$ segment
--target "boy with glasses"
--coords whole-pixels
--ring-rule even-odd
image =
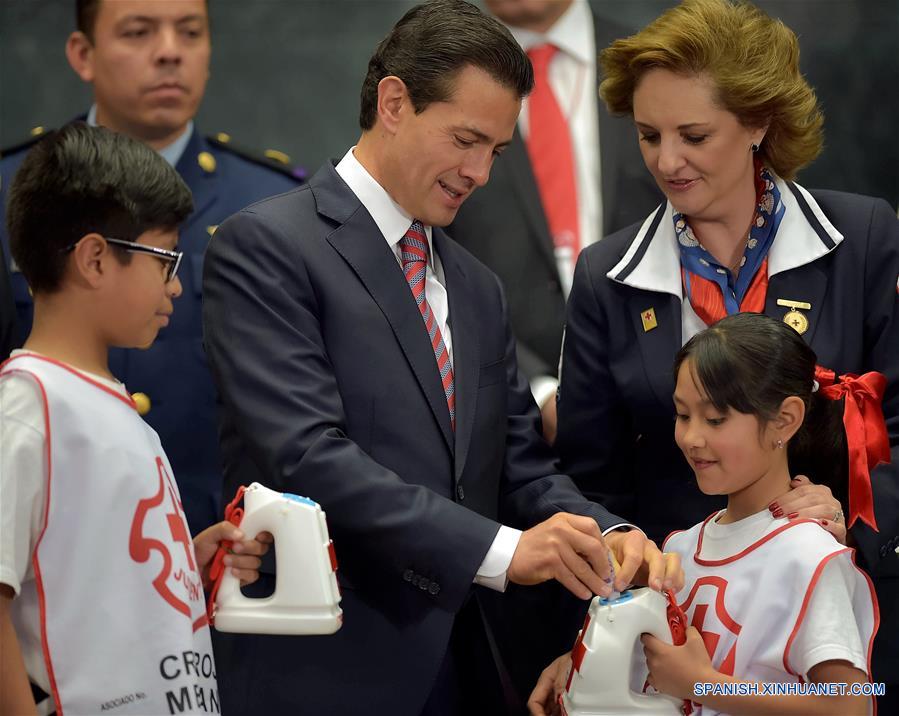
[[[67,126],[32,149],[12,184],[7,215],[12,253],[34,291],[35,319],[28,341],[0,369],[0,644],[0,713],[75,713],[216,713],[220,711],[204,596],[210,562],[222,540],[236,540],[225,562],[245,582],[254,581],[268,535],[249,541],[230,522],[219,523],[190,539],[177,486],[157,434],[139,417],[130,394],[108,369],[108,351],[113,347],[147,348],[167,323],[180,293],[178,227],[192,209],[191,194],[173,168],[147,146],[114,132],[77,123]]]

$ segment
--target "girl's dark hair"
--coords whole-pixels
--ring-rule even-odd
[[[756,416],[762,424],[775,417],[783,401],[790,396],[799,397],[805,403],[806,413],[803,424],[788,444],[789,469],[792,475],[803,474],[814,482],[827,485],[843,505],[847,504],[848,474],[848,457],[845,433],[842,421],[843,409],[842,401],[833,401],[813,391],[817,355],[791,327],[780,321],[759,313],[739,313],[724,318],[692,338],[677,354],[674,366],[675,383],[681,365],[689,358],[692,375],[716,409],[724,412],[729,408],[741,413]]]

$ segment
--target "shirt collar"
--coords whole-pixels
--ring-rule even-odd
[[[809,192],[795,183],[788,185],[782,178],[774,177],[786,210],[768,255],[768,277],[811,263],[829,253],[845,238],[832,224]],[[620,261],[605,275],[612,280],[640,289],[671,294],[682,298],[679,251],[672,220],[674,210],[669,201],[664,208],[661,221],[654,223],[655,212],[646,219]],[[806,217],[794,192],[799,193],[823,231],[832,243],[829,247]],[[656,229],[649,235],[654,224]]]
[[[186,126],[185,131],[176,139],[168,145],[156,151],[174,168],[182,156],[192,135],[194,127],[193,121],[191,119]],[[90,109],[85,122],[90,126],[98,126],[96,118],[97,112],[96,104],[93,104]]]
[[[581,63],[589,65],[594,60],[595,50],[595,41],[593,19],[587,0],[574,0],[571,6],[553,25],[545,34],[506,25],[514,38],[525,51],[537,46],[548,43],[552,44]]]
[[[337,172],[369,213],[390,247],[395,251],[397,245],[413,222],[413,217],[399,206],[356,158],[354,154],[355,146],[350,148],[335,168]],[[431,238],[431,226],[424,226],[431,249],[428,253],[428,262],[434,270],[434,253]]]

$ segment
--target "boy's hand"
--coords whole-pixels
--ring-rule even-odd
[[[242,585],[249,584],[256,581],[259,576],[260,556],[265,554],[273,540],[272,534],[262,531],[253,539],[245,540],[243,532],[235,525],[227,521],[222,521],[202,531],[193,539],[196,558],[204,586],[208,585],[208,570],[221,542],[232,541],[231,553],[224,557],[225,566],[231,568],[232,574],[240,580]]]
[[[690,699],[694,697],[694,683],[704,681],[713,681],[717,674],[711,662],[702,637],[695,627],[689,626],[686,633],[686,642],[681,646],[670,645],[649,634],[643,634],[641,638],[649,670],[648,683],[658,691],[682,699]]]

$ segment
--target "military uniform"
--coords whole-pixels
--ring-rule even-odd
[[[219,452],[214,388],[203,349],[201,311],[201,281],[204,252],[219,222],[259,199],[291,190],[303,182],[303,172],[291,168],[286,155],[270,149],[263,158],[237,149],[226,134],[203,138],[195,128],[175,168],[193,193],[194,211],[182,227],[178,247],[185,254],[179,274],[184,293],[177,299],[170,326],[161,330],[153,346],[148,350],[114,349],[110,355],[110,369],[131,391],[145,420],[158,432],[177,479],[192,534],[221,519],[222,469]],[[24,341],[31,328],[33,308],[28,285],[10,257],[8,237],[4,219],[0,234],[7,261],[18,318],[19,345]],[[5,211],[8,187],[28,150],[45,132],[37,127],[31,140],[3,152],[0,161],[0,200]]]

